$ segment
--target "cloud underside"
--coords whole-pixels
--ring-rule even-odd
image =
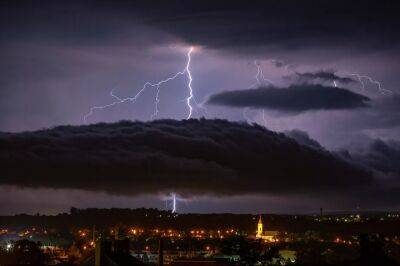
[[[161,120],[152,122],[131,122],[123,121],[113,124],[102,123],[86,126],[64,126],[42,131],[10,134],[5,132],[0,135],[0,163],[1,173],[0,184],[27,187],[72,188],[105,192],[123,195],[132,195],[172,191],[190,195],[199,194],[231,195],[252,194],[288,194],[307,193],[314,194],[343,191],[373,183],[373,179],[368,173],[325,151],[313,149],[299,144],[293,139],[270,131],[262,127],[219,120],[190,120],[186,121]]]
[[[398,162],[400,161],[400,141],[392,140],[384,141],[380,139],[372,139],[364,148],[345,150],[341,151],[342,155],[346,158],[350,158],[352,161],[357,162],[370,168],[383,173],[388,176],[394,177],[397,182],[400,180],[400,166]]]
[[[297,83],[309,83],[314,81],[331,82],[337,81],[338,82],[345,84],[351,83],[355,82],[355,80],[349,77],[344,77],[338,76],[335,72],[331,71],[323,70],[322,70],[315,72],[311,72],[297,73],[295,74],[295,78],[297,78]],[[290,78],[290,75],[289,77],[286,78]]]
[[[180,0],[164,1],[150,1],[140,0],[133,3],[122,1],[106,1],[101,5],[94,5],[90,2],[65,2],[55,4],[51,1],[41,9],[41,13],[36,12],[30,3],[10,1],[6,2],[0,17],[5,26],[1,28],[5,37],[0,39],[0,43],[11,39],[13,41],[26,38],[36,38],[40,40],[44,37],[61,42],[74,36],[77,41],[91,44],[102,43],[112,40],[118,40],[122,33],[127,35],[132,33],[132,25],[146,25],[177,37],[189,43],[216,48],[230,48],[252,50],[256,47],[268,46],[288,50],[307,47],[351,47],[358,51],[365,48],[379,50],[389,47],[397,47],[400,39],[397,30],[399,23],[397,11],[399,4],[395,1],[383,4],[379,1],[347,1],[343,0],[318,2],[314,1],[304,1],[297,3],[290,1],[254,1],[250,5],[238,0],[213,1],[209,0],[195,0],[183,4]],[[79,34],[76,30],[75,21],[79,21]],[[36,31],[40,27],[42,31]]]
[[[400,141],[395,140],[369,139],[366,143],[350,146],[346,149],[342,149],[334,153],[352,162],[363,166],[386,175],[399,179],[400,177],[400,166],[398,163],[400,160]],[[299,143],[308,147],[322,151],[326,151],[326,149],[317,141],[309,137],[308,133],[298,129],[287,131],[283,133],[289,137],[294,139]]]
[[[262,108],[275,110],[283,112],[300,112],[316,110],[331,110],[352,109],[364,107],[368,107],[369,98],[345,89],[320,85],[304,84],[299,85],[292,85],[286,88],[268,87],[262,87],[255,89],[251,89],[231,91],[226,91],[214,94],[209,97],[207,104],[228,106],[233,107],[241,107]]]

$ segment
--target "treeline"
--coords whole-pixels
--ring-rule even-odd
[[[3,227],[25,228],[29,226],[60,229],[64,228],[67,229],[79,227],[85,227],[90,228],[95,225],[98,229],[119,225],[140,227],[146,229],[152,229],[156,228],[165,229],[190,230],[194,229],[217,230],[236,229],[250,234],[255,232],[258,219],[258,215],[221,213],[217,214],[174,214],[168,211],[155,209],[147,209],[143,208],[135,209],[123,209],[119,208],[103,209],[92,208],[86,209],[71,208],[70,213],[63,213],[56,215],[31,215],[23,214],[11,216],[0,216],[0,226]],[[286,215],[262,214],[265,230],[275,230],[284,232],[301,233],[308,231],[315,231],[353,235],[378,233],[388,235],[400,235],[400,220],[363,219],[359,222],[346,222],[328,221],[320,222],[316,221],[314,216],[300,215]]]

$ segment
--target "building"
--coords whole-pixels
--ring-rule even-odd
[[[256,238],[259,239],[261,239],[267,242],[274,242],[278,241],[277,237],[279,232],[277,231],[264,231],[264,228],[261,215],[260,214],[257,226]]]
[[[173,266],[227,266],[232,265],[230,262],[226,261],[216,260],[212,259],[200,258],[193,258],[189,259],[179,259],[172,261],[170,265]]]
[[[145,264],[138,259],[130,255],[129,248],[129,240],[100,240],[96,242],[95,250],[95,254],[84,261],[81,265],[110,266],[144,266]]]

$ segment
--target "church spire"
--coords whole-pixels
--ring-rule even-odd
[[[263,227],[262,218],[260,214],[257,228],[257,232],[256,237],[258,238],[262,237],[263,233]]]

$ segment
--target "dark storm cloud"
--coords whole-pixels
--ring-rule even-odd
[[[284,132],[285,135],[296,140],[299,143],[306,146],[320,150],[322,150],[324,149],[320,143],[313,139],[309,137],[308,133],[304,131],[297,129],[293,129],[295,130],[289,130]]]
[[[382,97],[381,99],[377,99],[371,109],[371,112],[364,112],[357,115],[357,117],[354,117],[352,123],[360,129],[377,129],[394,128],[400,126],[400,94],[391,94],[391,95],[387,97]]]
[[[216,48],[231,48],[249,50],[255,50],[257,46],[267,46],[291,50],[299,48],[320,47],[351,47],[359,50],[364,48],[375,49],[381,49],[387,47],[396,47],[400,39],[397,29],[400,24],[398,17],[399,4],[395,1],[346,1],[342,0],[336,1],[260,1],[249,2],[241,1],[195,1],[185,5],[180,1],[168,2],[166,13],[153,23],[175,34],[182,37],[189,42]]]
[[[370,139],[365,141],[365,143],[356,145],[351,145],[346,149],[342,149],[333,153],[352,163],[371,170],[377,171],[385,175],[400,178],[400,141],[394,140]],[[284,132],[285,135],[296,140],[299,144],[322,151],[327,151],[320,143],[309,136],[307,132],[297,129],[293,130],[289,130]]]
[[[1,173],[0,184],[27,187],[73,188],[129,195],[167,191],[194,194],[240,195],[245,194],[284,194],[309,193],[315,195],[328,192],[335,193],[370,185],[374,182],[369,173],[346,162],[325,151],[309,148],[282,134],[278,134],[256,125],[250,125],[219,120],[190,120],[186,121],[160,120],[152,122],[130,122],[124,121],[113,124],[102,123],[86,126],[61,126],[53,129],[21,133],[1,133],[0,138],[0,165]]]
[[[271,86],[254,89],[239,90],[233,91],[226,91],[214,94],[210,96],[207,102],[208,104],[229,106],[234,107],[242,107],[263,108],[293,113],[316,110],[353,109],[363,107],[367,107],[368,98],[364,96],[342,88],[331,87],[315,84],[300,84],[298,85],[292,85],[286,88],[279,88]]]
[[[296,79],[298,83],[302,83],[323,82],[331,82],[336,81],[345,84],[346,84],[354,82],[356,81],[351,78],[347,77],[342,77],[335,74],[335,72],[322,70],[321,71],[313,72],[296,73],[294,77],[294,79]],[[292,77],[288,77],[289,79]]]
[[[94,46],[99,41],[118,41],[119,37],[135,34],[132,30],[132,24],[147,25],[169,33],[187,42],[215,48],[238,48],[250,51],[259,46],[274,46],[280,49],[292,49],[308,47],[335,46],[345,47],[379,49],[387,47],[397,47],[400,39],[397,29],[400,25],[398,17],[399,5],[396,1],[336,1],[254,1],[250,2],[235,0],[214,1],[206,0],[184,1],[180,0],[164,1],[142,1],[133,2],[119,1],[41,1],[39,5],[38,1],[2,1],[0,22],[2,34],[1,41],[32,38],[46,40],[61,40],[71,42],[85,42]]]
[[[273,59],[272,61],[271,59],[271,63],[277,68],[286,67],[287,65],[284,61],[278,60]]]
[[[330,152],[336,156],[344,159],[354,166],[370,171],[374,173],[376,183],[374,187],[364,188],[359,188],[361,191],[354,191],[355,198],[349,195],[340,195],[350,201],[355,199],[365,207],[368,206],[371,208],[383,208],[387,209],[390,206],[398,207],[400,187],[400,167],[398,162],[400,161],[400,142],[395,140],[371,139],[363,144],[349,146],[348,149],[344,149],[334,152]],[[325,153],[326,150],[319,142],[309,137],[308,133],[297,129],[286,131],[283,133],[289,137],[295,139],[298,143]]]
[[[395,140],[390,140],[386,141],[379,139],[373,139],[364,147],[360,149],[355,149],[348,151],[347,150],[340,152],[343,156],[370,168],[381,172],[387,174],[400,178],[400,142]]]

